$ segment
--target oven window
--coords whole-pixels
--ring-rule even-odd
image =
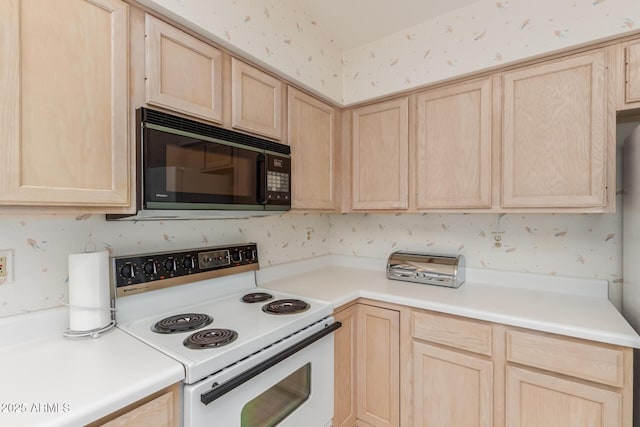
[[[241,415],[241,427],[271,427],[276,425],[290,414],[309,398],[310,392],[311,364],[308,363],[246,404],[242,410]]]

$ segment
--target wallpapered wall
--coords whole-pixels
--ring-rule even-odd
[[[398,250],[412,250],[443,254],[464,254],[468,267],[518,271],[554,275],[599,278],[608,280],[610,284],[610,300],[619,307],[621,299],[621,253],[622,249],[621,218],[619,214],[426,214],[389,215],[369,214],[330,216],[331,252],[335,254],[385,258],[392,252]],[[503,247],[494,248],[492,232],[501,232]]]
[[[626,32],[640,28],[640,8],[637,0],[480,0],[466,7],[449,13],[368,44],[343,52],[344,93],[343,102],[347,104],[445,79],[566,47]]]
[[[89,250],[110,250],[114,256],[150,252],[165,251],[252,241],[258,243],[260,261],[263,266],[328,254],[330,249],[328,217],[321,215],[287,215],[247,219],[215,220],[119,222],[107,222],[102,215],[85,215],[77,217],[66,215],[10,217],[0,216],[0,249],[14,249],[15,281],[11,284],[0,284],[0,318],[25,312],[58,306],[68,301],[68,254],[83,252],[85,247]]]
[[[610,299],[618,305],[621,268],[620,214],[587,215],[565,214],[508,215],[488,214],[440,214],[418,215],[371,214],[357,215],[286,214],[281,216],[236,220],[167,221],[139,222],[106,222],[103,216],[52,216],[0,217],[0,249],[15,249],[15,283],[0,285],[0,317],[58,306],[68,301],[67,266],[68,255],[95,247],[99,250],[106,248],[116,255],[187,248],[250,241],[258,242],[260,263],[264,266],[313,257],[330,253],[385,258],[393,251],[404,249],[464,254],[470,267],[488,268],[582,277],[596,277],[609,280],[611,287]],[[493,250],[491,243],[491,231],[504,231],[502,248]]]
[[[140,0],[144,4],[161,11],[179,21],[190,21],[215,40],[289,76],[293,80],[339,103],[349,104],[434,82],[543,53],[634,30],[640,28],[640,9],[636,0],[480,0],[468,6],[422,23],[368,44],[344,51],[323,32],[323,24],[309,14],[294,0],[279,1],[275,0],[219,0]],[[365,21],[354,18],[354,25],[366,25]]]

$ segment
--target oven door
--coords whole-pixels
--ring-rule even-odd
[[[218,397],[209,403],[205,404],[207,393],[222,385],[232,383],[250,371],[245,360],[232,367],[192,385],[184,385],[184,427],[220,426],[231,427],[301,427],[327,427],[331,425],[333,410],[334,335],[328,334]],[[270,354],[258,356],[263,362],[250,361],[249,365],[256,368],[269,361],[273,354],[282,350],[281,342],[266,350]]]
[[[266,181],[265,162],[265,154],[260,150],[249,147],[242,147],[237,144],[211,141],[206,138],[195,138],[170,129],[157,129],[148,124],[142,131],[144,204],[145,209],[236,209],[241,210],[264,209]]]

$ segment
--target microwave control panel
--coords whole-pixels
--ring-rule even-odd
[[[281,193],[288,193],[290,184],[289,180],[291,176],[287,173],[269,171],[267,175],[267,188],[268,192]]]
[[[290,180],[291,172],[291,162],[290,158],[271,156],[267,156],[267,183],[266,200],[267,204],[275,204],[290,205],[291,201],[291,184]]]
[[[224,276],[241,272],[259,269],[257,247],[255,243],[226,246],[147,254],[116,257],[111,258],[111,278],[118,297],[176,285],[184,284],[206,279]]]

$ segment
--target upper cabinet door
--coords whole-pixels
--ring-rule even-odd
[[[146,53],[145,61],[146,73],[146,103],[177,111],[203,119],[216,122],[222,122],[222,56],[219,50],[150,15],[146,15],[145,22],[146,43],[145,47]]]
[[[0,109],[0,204],[75,206],[125,206],[129,205],[128,39],[128,6],[120,0],[93,0],[39,1],[1,0],[0,5],[0,90],[2,97]]]
[[[352,110],[352,209],[408,209],[408,97],[401,98]]]
[[[232,127],[269,137],[278,140],[282,138],[282,85],[281,81],[234,58],[232,58]]]
[[[491,83],[490,79],[487,79],[419,93],[417,99],[418,119],[416,177],[417,209],[444,208],[491,208]]]
[[[336,200],[334,188],[335,164],[335,130],[336,110],[332,107],[289,86],[288,91],[288,138],[292,153],[292,209],[307,209],[334,210],[336,206]]]
[[[503,207],[576,207],[605,206],[608,111],[607,107],[606,58],[603,50],[589,53],[509,72],[504,74],[503,159]]]
[[[636,102],[640,102],[640,40],[633,41],[626,48],[626,92],[625,97],[627,103]]]

